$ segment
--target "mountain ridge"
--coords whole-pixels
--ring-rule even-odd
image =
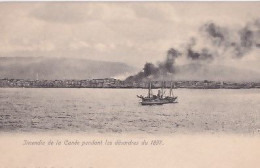
[[[135,68],[124,63],[119,62],[99,61],[87,59],[79,58],[55,57],[0,57],[0,78],[5,78],[28,79],[36,79],[38,73],[38,78],[41,79],[51,80],[56,79],[77,79],[100,78],[104,78],[116,76],[126,73],[134,72]]]

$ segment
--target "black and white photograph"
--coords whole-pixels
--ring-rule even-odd
[[[28,140],[25,135],[78,135],[87,137],[93,135],[119,137],[124,136],[155,137],[166,136],[216,137],[221,136],[252,137],[259,150],[260,116],[260,2],[254,2],[102,2],[70,2],[0,2],[0,139],[7,135],[23,136],[22,145],[42,144],[34,139]],[[186,161],[179,161],[177,167],[212,167],[209,165],[184,165]],[[227,164],[226,167],[242,167],[247,166],[233,160],[232,164]],[[63,144],[78,144],[67,140]],[[31,162],[28,167],[35,167],[39,166]],[[252,157],[257,158],[256,151],[252,151]],[[107,167],[93,164],[88,167]],[[142,167],[161,166],[147,164]],[[121,140],[118,144],[130,144]],[[115,164],[109,167],[121,167]],[[129,164],[128,167],[140,167]],[[78,165],[69,167],[85,167]],[[161,167],[173,167],[165,165]]]

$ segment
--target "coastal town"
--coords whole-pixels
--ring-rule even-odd
[[[112,78],[96,79],[74,80],[41,80],[19,79],[11,79],[5,78],[0,80],[0,87],[5,88],[147,88],[150,82],[152,83],[152,88],[158,88],[163,87],[167,88],[171,87],[171,83],[174,88],[204,89],[241,89],[260,88],[260,82],[236,82],[210,81],[206,80],[202,81],[163,81],[165,82],[159,81],[148,81],[142,82],[126,81]]]

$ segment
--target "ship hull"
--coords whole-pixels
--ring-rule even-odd
[[[161,102],[150,102],[146,101],[148,102],[141,102],[141,105],[162,105],[166,103]]]
[[[160,99],[142,99],[141,105],[161,105],[166,104],[177,103],[176,101],[177,97],[166,97],[168,98]]]

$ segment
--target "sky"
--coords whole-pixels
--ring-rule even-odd
[[[151,62],[156,63],[164,60],[168,49],[173,47],[182,50],[189,42],[192,37],[200,36],[199,32],[203,24],[211,22],[217,25],[227,28],[229,32],[238,31],[238,29],[259,18],[260,14],[260,2],[112,2],[25,2],[21,3],[7,2],[2,2],[0,5],[0,57],[64,57],[79,58],[126,63],[131,66],[142,68],[146,62]],[[213,65],[227,65],[259,72],[260,63],[259,48],[255,48],[244,56],[238,59],[233,59],[232,56],[215,60]],[[188,59],[184,57],[176,60],[176,64],[183,64],[190,63]],[[206,42],[199,45],[206,45]]]

